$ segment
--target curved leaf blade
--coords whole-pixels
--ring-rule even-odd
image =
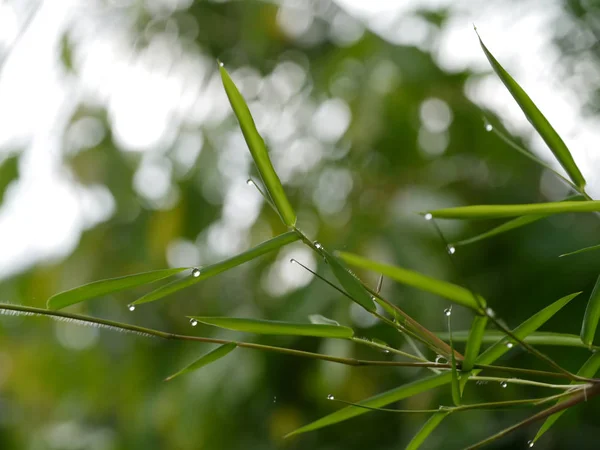
[[[184,268],[175,268],[173,269],[157,270],[115,278],[102,280],[94,282],[68,290],[59,293],[51,297],[47,301],[47,309],[56,310],[91,299],[115,293],[140,286],[152,283],[190,269]]]
[[[187,277],[174,281],[159,288],[143,296],[132,303],[134,305],[155,301],[195,284],[205,279],[223,272],[270,252],[278,249],[299,239],[298,233],[290,231],[262,243],[245,252],[215,264],[199,269],[199,274],[193,273]]]
[[[596,282],[587,305],[583,320],[581,331],[581,340],[586,346],[591,347],[595,336],[597,327],[600,320],[600,275]]]
[[[506,205],[477,205],[442,209],[430,211],[422,214],[431,214],[433,218],[448,219],[485,219],[532,215],[544,215],[548,216],[553,214],[583,212],[596,212],[600,211],[600,201],[565,201],[561,202],[557,202],[530,204]]]
[[[280,180],[273,167],[265,144],[257,129],[248,107],[243,97],[224,67],[220,64],[220,73],[225,90],[233,110],[238,120],[242,132],[261,177],[284,223],[288,226],[293,226],[296,221],[296,215],[286,195]]]
[[[178,372],[172,375],[165,379],[165,381],[169,381],[178,376],[197,370],[222,358],[228,354],[236,348],[238,344],[231,342],[220,346],[214,350],[202,356],[198,359]]]
[[[580,376],[589,378],[593,378],[600,369],[600,353],[594,353],[589,358],[582,366],[576,374]],[[562,410],[548,417],[542,426],[541,426],[533,440],[534,443],[555,423],[566,410]],[[557,402],[558,403],[566,400],[566,398]],[[575,384],[573,381],[571,384]]]
[[[488,320],[488,316],[476,315],[473,320],[472,325],[467,337],[466,342],[465,357],[462,363],[462,370],[467,372],[472,369],[476,359],[479,354]],[[456,336],[456,331],[450,337],[455,341],[457,341]]]
[[[447,372],[441,374],[421,379],[398,387],[374,396],[358,403],[367,407],[380,408],[395,402],[418,394],[451,382],[451,374]],[[342,422],[351,418],[370,412],[371,410],[355,406],[348,406],[302,427],[285,436],[288,437],[311,431]]]
[[[600,244],[596,245],[579,249],[575,251],[559,255],[559,257],[571,256],[574,255],[586,252],[600,250]]]
[[[434,414],[427,420],[423,426],[412,439],[407,446],[405,450],[416,450],[421,447],[421,446],[426,439],[437,427],[450,412],[448,411],[441,411]]]
[[[478,34],[480,44],[485,54],[493,69],[511,94],[525,115],[528,120],[546,143],[558,161],[567,173],[575,185],[582,189],[585,187],[586,182],[582,174],[576,164],[567,146],[542,113],[527,94],[508,72],[504,69],[483,43]]]
[[[344,326],[285,322],[281,321],[273,321],[254,319],[219,317],[190,316],[190,318],[195,320],[201,323],[235,331],[239,331],[267,335],[311,336],[313,337],[336,338],[347,339],[353,337],[354,333],[352,329]]]
[[[460,286],[444,281],[436,279],[420,273],[394,266],[373,261],[362,257],[358,255],[346,252],[337,252],[338,256],[349,265],[378,272],[396,281],[445,298],[453,302],[477,311],[481,309],[480,304],[485,307],[485,301],[482,296],[478,296],[478,302],[469,290]]]
[[[356,275],[347,268],[344,265],[338,258],[330,253],[321,246],[318,250],[322,253],[334,274],[344,289],[354,301],[370,312],[375,312],[376,308],[373,297],[371,295],[366,289]]]

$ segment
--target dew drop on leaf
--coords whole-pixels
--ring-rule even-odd
[[[425,214],[424,218],[426,218],[424,219],[428,221],[432,220],[433,217],[431,213],[427,213],[428,214]]]
[[[485,126],[485,130],[488,132],[491,132],[493,130],[493,126],[491,124],[487,123]]]
[[[195,278],[199,277],[201,273],[200,269],[196,268],[195,267],[192,271],[192,276]]]
[[[457,249],[453,246],[448,246],[447,249],[448,253],[451,255],[455,254],[456,250]]]
[[[198,321],[192,318],[191,320],[190,318],[190,322],[191,326],[195,327],[196,326],[198,325]]]
[[[533,440],[529,440],[527,443],[528,447],[531,448],[534,446],[534,442]]]
[[[503,388],[505,388],[509,385],[508,384],[506,381],[502,381],[500,384],[500,386]]]
[[[507,342],[506,345],[507,348],[509,349],[513,348],[514,344],[511,342]]]
[[[444,311],[445,316],[449,317],[450,315],[451,317],[452,311],[451,307],[447,308]]]
[[[331,394],[330,393],[327,397],[328,400],[333,400],[336,398]]]

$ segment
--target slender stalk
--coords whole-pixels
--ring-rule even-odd
[[[480,448],[518,429],[537,421],[541,420],[554,414],[577,405],[587,400],[600,394],[600,384],[594,384],[591,388],[583,390],[575,394],[570,398],[540,412],[518,423],[499,432],[494,435],[475,444],[467,448],[466,450],[472,450]]]
[[[469,381],[490,381],[502,383],[513,384],[528,385],[556,389],[569,390],[573,390],[574,386],[570,384],[552,384],[517,378],[503,378],[497,377],[477,376],[469,377]],[[582,385],[588,388],[591,384]]]
[[[356,337],[352,337],[351,340],[356,343],[364,345],[381,350],[387,353],[392,353],[400,355],[417,361],[424,362],[428,362],[428,360],[397,349],[386,345],[380,344],[376,342],[366,339]]]

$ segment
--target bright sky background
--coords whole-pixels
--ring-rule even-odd
[[[203,93],[208,103],[193,102],[201,88],[189,80],[210,75],[213,62],[200,54],[181,59],[171,76],[150,72],[144,59],[134,61],[122,47],[118,26],[106,26],[111,20],[94,0],[44,1],[24,35],[18,34],[35,3],[0,0],[0,55],[17,42],[0,72],[0,162],[9,152],[25,144],[19,181],[10,186],[0,210],[0,279],[16,273],[40,261],[64,257],[74,250],[84,230],[110,218],[114,211],[114,199],[104,186],[81,186],[61,165],[62,132],[80,99],[107,105],[117,141],[128,151],[147,152],[135,181],[137,190],[150,201],[168,203],[176,200],[176,193],[168,192],[175,167],[164,167],[159,149],[173,143],[175,136],[168,131],[188,117],[198,126],[224,119],[228,106],[218,83],[210,83]],[[336,0],[355,20],[341,20],[339,39],[354,40],[366,26],[391,42],[416,45],[432,51],[439,65],[450,72],[470,68],[480,71],[489,68],[473,31],[474,22],[489,48],[528,92],[566,142],[587,179],[590,195],[600,195],[600,154],[593,150],[600,137],[596,121],[579,117],[580,100],[561,85],[547,61],[555,62],[559,56],[551,41],[552,22],[562,11],[551,1],[502,2],[431,0]],[[254,219],[241,227],[249,227],[257,215],[260,202],[244,185],[249,160],[243,160],[233,178],[230,189],[224,193],[224,218],[208,230],[207,242],[214,243],[213,254],[229,254],[245,246],[239,218],[231,216],[243,205],[250,205],[243,215]],[[550,153],[537,136],[496,76],[490,76],[468,85],[467,93],[473,101],[496,112],[510,130],[529,138],[532,148],[555,166]],[[57,62],[56,52],[63,29],[78,22],[77,33],[87,51],[81,62],[81,81],[74,81]],[[345,103],[333,100],[315,106],[315,112],[336,119],[325,131],[316,120],[310,126],[315,139],[302,147],[306,149],[338,139],[350,121]],[[428,24],[411,13],[416,8],[451,6],[453,13],[437,44],[430,42]],[[280,24],[289,34],[301,36],[313,20],[310,12],[279,15]],[[201,150],[203,135],[193,132],[180,139],[182,165],[191,164]],[[201,258],[193,243],[179,242],[172,250],[171,263],[197,263]],[[279,69],[291,97],[302,87],[302,72],[290,65]],[[96,123],[81,123],[67,136],[81,146],[92,146],[93,142],[79,142],[86,136],[93,141]],[[284,171],[307,170],[321,157],[315,150]],[[155,7],[185,7],[187,0],[152,0]],[[162,43],[159,39],[152,50],[168,58],[168,32]],[[279,126],[271,130],[274,139],[285,139],[285,114]],[[344,173],[336,173],[340,185],[351,184]],[[154,107],[147,107],[147,92],[152,90]],[[239,145],[232,136],[228,145],[232,148]],[[281,1],[297,8],[302,2]],[[401,18],[400,26],[390,27],[396,18]],[[129,2],[113,0],[115,7]]]

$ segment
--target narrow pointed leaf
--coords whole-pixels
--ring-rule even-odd
[[[309,315],[309,320],[312,324],[329,325],[336,326],[340,326],[340,325],[337,321],[328,318],[319,314],[311,314],[313,315]]]
[[[469,238],[450,244],[451,246],[456,247],[463,246],[478,242],[492,237],[535,222],[543,219],[549,217],[548,213],[540,215],[530,215],[518,217],[502,224],[488,231],[473,237]],[[569,197],[562,201],[575,201],[584,200],[583,196],[578,194]]]
[[[583,377],[591,378],[595,377],[596,373],[600,370],[600,353],[593,353],[589,358],[579,370],[576,374]],[[533,440],[534,443],[555,423],[566,410],[563,410],[552,415],[548,417],[544,423],[540,428],[538,432]],[[557,403],[566,400],[566,398],[557,402]],[[570,383],[575,385],[575,382]]]
[[[535,314],[515,328],[512,332],[518,339],[523,339],[535,331],[545,323],[574,298],[582,292],[578,292],[563,297]],[[493,345],[480,354],[476,360],[476,364],[490,364],[506,353],[509,349],[506,344],[511,341],[508,337],[504,337]]]
[[[410,397],[451,382],[452,378],[451,373],[446,372],[403,385],[359,402],[360,404],[369,407],[380,408],[400,400]],[[542,325],[579,293],[575,293],[562,298],[537,313],[512,331],[518,338],[523,339]],[[287,437],[315,430],[342,422],[365,413],[370,410],[353,406],[349,406],[319,419],[298,429],[287,435]],[[502,349],[496,349],[494,345],[476,359],[476,364],[491,364],[508,350],[504,342],[501,343]],[[481,371],[475,369],[473,373]]]
[[[595,212],[600,211],[600,201],[564,201],[562,202],[541,203],[533,204],[503,205],[478,205],[441,209],[427,212],[435,218],[450,219],[484,219],[532,215],[550,215],[563,213],[586,212]]]
[[[423,426],[417,433],[406,447],[406,450],[416,450],[421,447],[421,446],[426,439],[437,427],[450,412],[448,411],[441,411],[432,415]]]
[[[208,353],[204,355],[195,361],[178,372],[172,375],[165,379],[165,381],[169,381],[176,377],[189,372],[197,370],[222,358],[228,354],[236,348],[237,344],[233,342],[222,345]]]
[[[115,278],[102,280],[94,282],[65,291],[57,294],[48,299],[47,304],[47,308],[53,310],[58,310],[71,305],[91,299],[111,294],[145,285],[174,275],[188,269],[184,268],[174,268],[147,272]]]
[[[584,316],[581,332],[581,341],[587,346],[592,347],[593,342],[600,317],[600,276],[599,276],[589,299]]]
[[[471,292],[467,289],[460,286],[424,275],[420,273],[394,266],[373,261],[351,253],[343,252],[337,252],[338,256],[349,265],[378,272],[396,281],[443,297],[453,302],[472,309],[477,310],[481,309],[478,303]],[[482,306],[485,305],[485,300],[480,296],[478,296],[479,302]]]
[[[514,79],[500,64],[487,48],[479,36],[478,37],[482,48],[493,69],[511,94],[525,115],[528,120],[546,143],[575,185],[582,189],[585,187],[586,182],[582,174],[576,164],[567,146],[542,113],[527,94]]]
[[[380,408],[395,402],[421,393],[448,383],[452,380],[449,371],[441,374],[421,379],[411,383],[403,385],[372,397],[368,399],[361,401],[360,404],[368,407]],[[351,418],[370,412],[370,410],[364,408],[353,406],[348,406],[302,427],[288,434],[287,437],[311,431],[342,422]]]
[[[464,356],[465,356],[462,365],[462,370],[467,372],[471,370],[479,353],[488,320],[487,316],[475,315],[471,328],[469,332]],[[456,331],[451,337],[456,341]]]
[[[351,338],[354,334],[352,329],[344,326],[336,325],[328,325],[286,322],[239,318],[219,317],[206,317],[190,316],[190,318],[202,323],[230,330],[254,333],[268,335],[281,335],[304,336],[322,337],[331,338]]]
[[[373,298],[363,285],[356,275],[346,268],[342,262],[336,257],[323,248],[321,246],[320,250],[325,258],[335,276],[345,290],[353,300],[368,311],[374,312],[376,309]]]
[[[290,231],[262,243],[245,252],[215,264],[199,269],[201,273],[193,272],[188,276],[184,278],[176,280],[153,291],[136,300],[133,305],[150,302],[160,299],[197,283],[205,279],[223,272],[270,252],[280,248],[299,239],[298,233]]]
[[[600,245],[596,245],[588,247],[587,247],[571,252],[563,254],[560,255],[560,257],[570,256],[586,252],[600,250]]]
[[[536,332],[529,335],[523,340],[527,343],[536,346],[561,346],[572,347],[589,348],[582,341],[580,335],[562,333],[548,332]],[[495,330],[489,330],[484,332],[482,339],[482,344],[494,344],[506,336],[503,332]],[[467,347],[469,344],[469,337],[472,330],[462,330],[460,331],[453,331],[453,338],[454,342],[467,342]],[[442,339],[448,340],[449,336],[448,332],[441,332],[435,334]],[[594,346],[593,349],[600,349],[598,346]],[[465,353],[465,362],[467,356],[468,350]]]
[[[296,221],[296,215],[285,193],[280,180],[273,167],[265,144],[257,129],[246,102],[229,75],[221,64],[220,72],[224,88],[228,97],[234,112],[238,120],[243,134],[257,168],[264,183],[282,219],[287,226],[293,226]]]

